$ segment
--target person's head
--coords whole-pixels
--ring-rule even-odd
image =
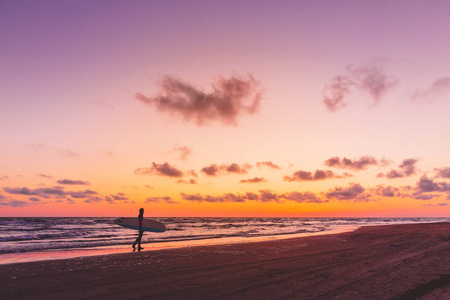
[[[142,208],[140,208],[139,213],[142,214],[144,213],[144,209]]]

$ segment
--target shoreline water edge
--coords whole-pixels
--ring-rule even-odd
[[[143,243],[145,250],[154,250],[211,245],[256,242],[345,232],[352,231],[363,226],[443,222],[450,222],[450,218],[154,218],[167,224],[168,229],[164,234],[144,233]],[[71,218],[27,218],[0,218],[0,264],[7,264],[72,258],[130,252],[130,246],[136,235],[135,231],[119,227],[113,223],[114,218],[89,217]]]

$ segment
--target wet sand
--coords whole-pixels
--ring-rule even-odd
[[[346,233],[250,243],[193,247],[76,258],[70,259],[0,265],[0,299],[216,299],[450,299],[450,223],[395,225],[366,227]]]

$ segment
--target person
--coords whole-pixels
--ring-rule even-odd
[[[139,234],[134,243],[132,247],[134,252],[136,249],[136,244],[138,244],[138,251],[140,251],[144,249],[144,248],[141,247],[141,241],[143,233],[142,223],[143,219],[144,209],[142,208],[140,208],[138,217],[139,227]]]

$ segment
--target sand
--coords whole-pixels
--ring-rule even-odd
[[[199,299],[440,299],[450,299],[450,223],[433,223],[363,227],[353,232],[291,239],[239,244],[220,245],[136,252],[58,260],[0,265],[0,299]]]

